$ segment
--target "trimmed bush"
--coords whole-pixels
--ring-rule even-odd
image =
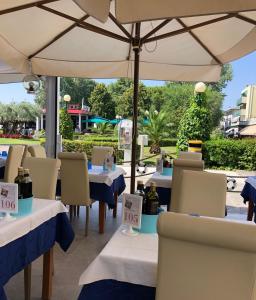
[[[248,170],[256,170],[256,139],[243,139],[239,140],[227,139],[218,139],[216,140],[209,140],[203,144],[203,156],[207,167],[214,168],[222,168]]]
[[[91,159],[92,150],[93,146],[106,146],[113,147],[114,149],[115,154],[117,158],[117,161],[119,161],[123,160],[123,151],[119,150],[118,149],[118,144],[113,142],[103,142],[93,141],[89,141],[73,140],[75,141],[69,140],[63,140],[63,144],[62,144],[64,153],[65,152],[85,152],[87,155],[88,159]]]
[[[177,142],[177,139],[173,138],[165,138],[161,140],[160,143],[160,147],[167,147],[176,146]],[[150,140],[149,142],[149,146],[151,146],[152,142]]]

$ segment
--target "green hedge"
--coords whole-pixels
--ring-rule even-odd
[[[160,143],[160,147],[176,146],[177,140],[178,139],[172,138],[165,138],[161,140]],[[149,142],[149,146],[151,146],[152,142],[150,140]]]
[[[90,141],[74,140],[63,140],[62,147],[63,145],[63,151],[66,152],[85,152],[87,155],[88,159],[91,159],[92,150],[93,146],[106,146],[113,147],[118,161],[124,160],[123,159],[123,151],[119,150],[118,149],[118,145],[117,143],[109,142]]]
[[[207,167],[216,168],[241,169],[242,170],[256,170],[256,139],[243,139],[239,140],[227,139],[219,139],[217,140],[212,140],[208,141],[203,144],[203,156]]]

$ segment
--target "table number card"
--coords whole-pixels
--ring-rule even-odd
[[[140,229],[141,225],[142,206],[142,202],[143,200],[141,196],[130,194],[123,194],[123,200],[122,223],[129,226]]]
[[[5,183],[0,183],[0,212],[11,213],[17,213],[18,211],[18,186],[17,184]]]

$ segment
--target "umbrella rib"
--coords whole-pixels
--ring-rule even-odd
[[[241,20],[245,21],[256,26],[256,21],[254,20],[239,14],[235,17]]]
[[[76,18],[66,14],[53,9],[46,6],[40,5],[38,5],[38,8],[42,9],[59,16],[67,19],[74,22],[77,22],[77,26],[87,30],[90,31],[118,40],[128,43],[130,43],[130,40],[127,38],[123,36],[119,35],[115,33],[104,29],[93,25],[89,23],[82,21]]]
[[[127,58],[128,59],[125,59],[129,61],[131,56],[132,42],[129,44],[129,48]],[[132,24],[131,33],[131,37],[133,34],[134,28],[134,24]]]
[[[0,15],[3,15],[11,13],[17,11],[33,7],[44,4],[49,4],[47,3],[56,2],[60,0],[40,0],[42,1],[38,1],[21,5],[5,9],[4,10],[0,10]]]
[[[56,36],[50,41],[45,45],[35,52],[28,57],[29,60],[45,49],[61,38],[63,36],[77,26],[78,22],[76,22],[63,31]],[[83,21],[89,17],[89,15],[86,15],[79,19],[79,22]]]
[[[119,23],[115,17],[110,13],[109,12],[109,16],[110,18],[121,31],[131,40],[132,40],[132,36],[130,34],[121,23]]]
[[[188,30],[188,32],[200,45],[218,64],[223,65],[223,64],[210,50],[198,37],[196,34],[195,34],[190,30]],[[183,21],[178,18],[177,20],[182,27],[187,29],[188,28]]]
[[[150,38],[145,40],[144,43],[147,43],[158,40],[163,39],[181,34],[188,32],[190,30],[196,29],[201,27],[205,26],[218,22],[228,19],[233,18],[231,17],[236,17],[237,15],[236,13],[232,13],[215,19],[210,20],[200,23],[190,26],[189,27],[177,30],[167,33]]]
[[[145,36],[141,38],[141,42],[144,43],[144,41],[158,31],[170,22],[173,19],[166,19],[152,30],[145,35]]]

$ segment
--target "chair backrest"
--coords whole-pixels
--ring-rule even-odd
[[[30,174],[32,181],[33,196],[37,198],[55,200],[56,196],[56,188],[58,172],[59,164],[57,159],[47,158],[27,157],[24,161],[23,167],[30,169]]]
[[[204,161],[202,160],[198,160],[180,159],[177,159],[173,160],[173,168],[172,185],[172,189],[170,203],[170,210],[176,212],[178,212],[178,198],[180,191],[180,187],[182,171],[184,170],[203,171],[204,167]]]
[[[4,180],[4,182],[13,183],[14,183],[15,178],[18,174],[18,167],[20,167],[24,150],[24,146],[20,145],[11,145],[9,148],[8,155],[5,167]]]
[[[92,157],[91,162],[92,160],[92,165],[97,165],[102,166],[105,158],[109,151],[112,156],[114,150],[113,147],[112,147],[94,146],[92,150]]]
[[[23,166],[25,158],[30,157],[31,157],[31,155],[29,151],[28,152],[28,147],[30,146],[26,145],[25,144],[24,149],[23,156],[22,157],[21,166]]]
[[[79,153],[63,152],[58,154],[58,157],[61,161],[60,177],[61,179],[61,199],[64,204],[75,205],[83,205],[87,206],[91,204],[90,196],[89,181],[87,161],[87,157],[85,153]]]
[[[192,214],[190,213],[198,214],[203,216],[218,217],[225,217],[226,194],[227,186],[227,182],[226,175],[199,171],[195,171],[183,170],[182,172],[181,181],[180,192],[178,196],[178,212]]]
[[[254,300],[256,296],[255,284],[256,276],[256,229],[255,224],[236,222],[230,220],[205,217],[195,217],[187,215],[172,213],[161,213],[158,220],[158,225],[159,245],[157,279],[156,300],[167,300],[171,299],[176,300],[186,299],[195,300],[225,300],[229,299],[236,300]]]
[[[180,151],[178,157],[180,159],[185,159],[198,160],[202,160],[202,153],[196,152],[190,152]]]
[[[44,147],[40,145],[33,145],[28,147],[28,150],[32,157],[42,158],[46,158],[47,156],[46,157],[46,152]]]

